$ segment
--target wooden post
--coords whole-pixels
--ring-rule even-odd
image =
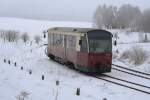
[[[103,98],[103,100],[107,100],[107,98]]]
[[[117,44],[117,40],[115,40],[114,43],[115,47]]]
[[[76,95],[78,95],[79,97],[80,93],[80,88],[77,88]]]
[[[6,63],[6,59],[4,59],[4,63]]]
[[[14,66],[17,66],[17,63],[15,61]]]
[[[32,70],[29,70],[29,74],[31,75],[32,74]]]
[[[21,67],[21,70],[23,70],[23,67]]]
[[[10,64],[10,60],[8,60],[8,64]]]
[[[44,80],[44,75],[42,75],[42,80]]]
[[[59,81],[57,79],[56,83],[57,87],[59,85]]]

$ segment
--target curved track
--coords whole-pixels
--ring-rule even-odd
[[[91,76],[108,82],[122,86],[128,88],[141,92],[148,94],[150,94],[150,74],[138,71],[132,69],[126,68],[125,67],[113,64],[112,63],[113,67],[112,66],[112,71],[111,73],[107,73],[99,75],[93,75]]]
[[[139,74],[137,74],[123,70],[116,68],[113,67],[112,69],[115,70],[125,73],[139,77],[150,80],[150,78]]]
[[[150,76],[150,74],[139,71],[128,68],[118,65],[114,64],[111,64],[114,66],[118,68],[119,68],[133,72],[144,75],[149,76]]]
[[[101,80],[107,81],[107,82],[113,83],[113,84],[119,85],[130,89],[133,89],[133,90],[139,91],[139,92],[146,93],[146,94],[150,94],[150,88],[146,86],[147,87],[147,90],[143,90],[143,89],[137,88],[137,86],[136,83],[132,83],[130,84],[130,82],[129,81],[123,80],[122,79],[117,79],[118,78],[110,77],[111,76],[105,75],[105,74],[102,74],[102,76],[95,76],[95,75],[92,75],[92,77],[98,78],[97,79],[101,79]],[[145,86],[141,86],[142,88],[145,87]],[[114,79],[113,81],[112,79]],[[133,84],[132,86],[131,84]],[[104,76],[106,76],[104,77]],[[134,86],[133,85],[134,85]]]

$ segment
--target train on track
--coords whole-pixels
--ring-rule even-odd
[[[100,73],[111,72],[112,56],[112,34],[109,32],[105,30],[96,29],[92,28],[82,28],[64,27],[56,27],[48,29],[48,43],[46,51],[48,51],[46,53],[49,58],[57,61],[63,64],[65,64],[74,69],[78,70],[82,72],[93,73]]]

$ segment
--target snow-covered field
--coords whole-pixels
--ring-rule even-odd
[[[146,94],[133,90],[113,84],[87,76],[81,74],[66,67],[48,59],[44,52],[45,46],[41,47],[34,42],[31,46],[29,42],[25,45],[22,41],[18,41],[18,43],[12,43],[4,42],[1,38],[0,41],[0,96],[0,100],[21,100],[22,95],[27,95],[24,100],[103,100],[103,98],[107,98],[107,100],[149,100],[150,95]],[[21,32],[28,32],[33,36],[37,34],[42,34],[42,31],[48,28],[58,26],[63,26],[86,27],[92,27],[91,23],[71,22],[53,22],[30,20],[21,19],[7,18],[0,18],[0,29],[4,29],[6,30],[10,29],[17,30]],[[134,34],[134,37],[128,39],[129,36],[121,34],[119,40],[120,43],[124,42],[128,42],[129,39],[131,43],[132,42],[137,40],[139,35]],[[126,49],[132,47],[133,44],[120,44],[113,48],[115,49],[119,49],[119,52],[123,52]],[[147,63],[137,67],[142,67],[141,69],[136,67],[131,67],[140,70],[145,71],[143,67],[149,65]],[[150,44],[140,44],[144,49],[149,50]],[[114,63],[126,65],[120,61],[114,59]],[[80,95],[77,97],[76,92],[77,88],[80,88]],[[29,70],[32,70],[32,75],[29,74]],[[56,85],[56,81],[59,81],[59,86]],[[42,75],[44,75],[44,80],[42,80]],[[17,64],[17,66],[14,65],[15,61]],[[6,59],[6,63],[4,63],[4,59]],[[8,64],[8,60],[10,60],[10,64]],[[44,42],[47,39],[43,39]],[[127,41],[123,41],[124,38]],[[20,68],[23,67],[23,70]],[[123,76],[126,77],[128,76]]]
[[[57,21],[59,22],[55,21],[46,21],[34,20],[24,19],[12,18],[0,17],[0,31],[1,29],[6,30],[16,30],[21,32],[19,33],[23,32],[27,32],[31,35],[40,34],[38,35],[42,34],[43,31],[49,29],[47,28],[56,27],[66,27],[64,26],[69,27],[92,27],[92,24],[88,22],[71,22],[67,21],[69,22]]]
[[[141,39],[144,39],[145,33],[147,36],[149,41],[150,41],[150,33],[133,32],[129,32],[124,30],[110,30],[114,33],[118,33],[117,44],[118,45],[113,47],[113,51],[114,53],[117,49],[119,53],[118,54],[118,58],[114,59],[113,62],[113,63],[125,66],[125,67],[129,67],[139,71],[150,73],[150,53],[149,54],[150,50],[150,42],[148,42],[143,43],[142,44]],[[145,63],[138,66],[134,65],[135,64],[130,63],[127,61],[120,59],[120,57],[123,52],[131,50],[133,47],[137,47],[141,48],[146,52],[149,58],[144,62]]]

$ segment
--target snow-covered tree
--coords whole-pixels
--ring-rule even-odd
[[[136,27],[136,25],[135,25],[137,20],[140,15],[141,17],[141,12],[139,8],[138,7],[134,7],[129,4],[124,4],[126,5],[122,5],[119,9],[118,12],[117,23],[119,27],[123,28],[127,28]]]
[[[108,6],[108,7],[105,5],[101,6],[99,6],[96,10],[95,14],[94,15],[94,24],[99,28],[105,27],[108,28],[112,28],[110,27],[115,28],[116,26],[116,21],[117,11],[117,7],[113,6]]]
[[[26,33],[23,33],[21,37],[22,39],[25,43],[30,39],[28,33],[24,32]]]
[[[16,41],[17,42],[19,38],[19,32],[14,30],[10,30],[6,31],[6,32],[5,36],[8,41],[11,42],[15,42]]]
[[[148,10],[143,11],[142,15],[139,19],[137,24],[139,24],[137,26],[138,30],[146,32],[150,32],[150,9],[146,9]]]

